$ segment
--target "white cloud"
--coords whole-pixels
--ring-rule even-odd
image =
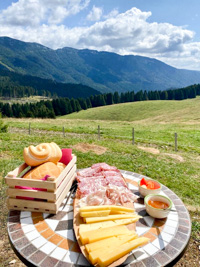
[[[93,6],[92,10],[90,12],[87,17],[87,20],[94,21],[99,21],[101,18],[103,11],[104,10],[100,7]]]
[[[111,12],[106,15],[104,15],[104,18],[107,19],[114,17],[116,17],[119,13],[118,9],[114,8],[115,9],[111,10]]]
[[[78,13],[87,7],[90,1],[91,0],[19,0],[18,2],[14,3],[6,9],[0,13],[0,22],[2,25],[19,26],[24,26],[35,27],[47,22],[51,24],[57,24],[62,22],[67,16],[74,15]]]
[[[111,11],[107,17],[103,16],[102,10],[97,12],[93,19],[101,19],[101,21],[96,22],[89,26],[69,28],[61,23],[66,17],[77,13],[86,8],[89,4],[89,0],[20,0],[0,13],[0,36],[9,36],[21,40],[41,43],[54,49],[67,46],[81,49],[85,48],[115,52],[123,55],[134,54],[156,58],[178,68],[196,69],[200,70],[200,42],[193,42],[194,32],[188,30],[184,27],[180,27],[167,23],[151,23],[146,20],[151,16],[151,12],[143,12],[137,8],[133,8],[121,14],[116,10]],[[95,8],[99,8],[94,6],[92,12]]]

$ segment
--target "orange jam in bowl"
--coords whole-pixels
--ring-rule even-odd
[[[165,202],[152,200],[151,199],[148,201],[148,205],[152,206],[154,208],[161,209],[165,209],[169,208],[169,205],[166,203]]]

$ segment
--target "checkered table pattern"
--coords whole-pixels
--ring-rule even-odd
[[[65,206],[66,198],[63,202],[57,214],[53,215],[38,212],[18,211],[10,211],[7,225],[10,242],[14,250],[21,260],[29,266],[54,267],[90,266],[90,264],[81,253],[73,231],[73,195]],[[173,211],[171,211],[166,219],[154,219],[146,213],[143,198],[139,197],[134,206],[139,215],[144,216],[136,224],[136,231],[139,236],[144,236],[150,239],[149,243],[132,251],[122,266],[134,267],[138,267],[170,266],[182,255],[189,241],[191,230],[191,224],[188,212],[183,203],[178,196],[166,187],[162,186],[161,194],[170,198],[173,202]],[[138,174],[121,170],[122,173],[131,191],[139,196],[137,184],[142,177],[149,178]]]

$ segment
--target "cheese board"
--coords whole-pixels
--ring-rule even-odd
[[[85,245],[83,245],[81,241],[79,232],[80,228],[81,227],[79,226],[84,224],[83,218],[80,216],[79,207],[78,209],[79,203],[79,198],[77,197],[75,197],[73,206],[74,208],[74,219],[73,224],[75,235],[81,251],[82,253],[89,262],[90,262],[89,254],[88,253],[86,249]],[[118,266],[127,260],[128,254],[113,262],[113,263],[107,266],[112,267]],[[135,230],[136,224],[134,223],[132,223],[125,226],[130,230]],[[125,207],[134,208],[133,203],[127,203],[129,204]],[[97,264],[94,265],[97,266]]]
[[[77,173],[78,188],[73,202],[74,214],[73,226],[76,238],[81,251],[85,257],[93,266],[110,267],[118,266],[125,262],[131,250],[148,242],[148,239],[143,237],[139,239],[135,231],[136,223],[140,217],[135,213],[133,200],[135,196],[132,195],[126,184],[125,180],[116,167],[110,166],[105,163],[92,165],[94,166]]]

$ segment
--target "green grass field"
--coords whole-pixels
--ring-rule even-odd
[[[2,189],[1,192],[1,201],[5,201],[5,190],[6,186],[3,178],[7,172],[13,169],[23,162],[22,152],[24,147],[32,144],[36,145],[42,142],[49,142],[54,141],[61,147],[71,147],[78,158],[77,168],[84,168],[98,162],[106,162],[117,167],[117,168],[135,172],[148,176],[159,181],[171,189],[180,197],[191,212],[193,223],[193,235],[196,239],[200,233],[199,207],[200,203],[200,104],[200,98],[181,101],[151,101],[122,104],[91,109],[55,119],[3,119],[9,126],[9,133],[0,133],[0,176]],[[99,155],[91,151],[84,153],[75,148],[75,145],[84,143],[97,145],[107,149],[105,154]],[[175,131],[178,135],[178,152],[174,152],[174,135]],[[98,125],[100,125],[101,131],[101,139],[98,141],[97,130]],[[135,145],[132,144],[132,130],[133,126],[135,131]],[[31,122],[31,135],[28,134],[29,124]],[[153,154],[153,149],[157,149],[157,154]],[[63,126],[65,130],[65,138],[63,135]],[[146,149],[150,149],[149,153]]]

